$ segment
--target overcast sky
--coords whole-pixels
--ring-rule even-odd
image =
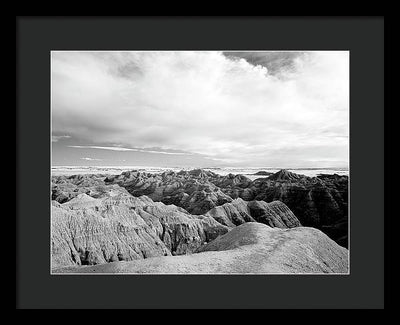
[[[349,53],[345,51],[299,52],[94,52],[52,52],[52,165],[106,165],[208,167],[216,166],[265,167],[344,167],[348,166],[349,132]]]

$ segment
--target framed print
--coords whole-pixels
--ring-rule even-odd
[[[17,19],[18,198],[18,304],[20,308],[358,308],[383,308],[383,200],[383,53],[383,18],[313,17],[74,17],[49,18],[21,17]],[[87,294],[80,297],[71,289],[85,285]],[[255,297],[248,301],[232,297],[232,285],[240,297]],[[169,292],[174,298],[164,299],[155,292]],[[32,298],[39,285],[43,293],[39,299]],[[96,295],[100,286],[110,299]],[[368,33],[368,41],[358,36]],[[366,254],[374,256],[374,264]]]

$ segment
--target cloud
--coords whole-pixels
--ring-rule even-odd
[[[329,159],[343,161],[348,161],[349,103],[349,55],[347,51],[300,52],[296,55],[259,53],[227,55],[221,52],[52,52],[52,129],[59,134],[69,134],[83,143],[90,143],[105,150],[157,152],[172,155],[182,152],[206,156],[226,164],[265,165],[278,162],[295,164]]]
[[[87,157],[83,157],[79,159],[90,161],[102,161],[102,159],[99,159]]]
[[[52,135],[51,140],[53,142],[57,142],[61,139],[66,138],[71,138],[71,136],[67,135],[62,135],[58,136]]]
[[[192,155],[191,153],[175,152],[170,152],[153,150],[143,149],[132,148],[116,147],[93,146],[87,146],[71,145],[70,148],[92,149],[108,150],[115,151],[132,151],[136,152],[153,153],[157,154],[178,155]]]
[[[229,58],[238,59],[242,58],[251,64],[264,66],[268,70],[268,74],[271,75],[283,76],[290,71],[294,71],[296,67],[296,62],[297,58],[307,55],[307,52],[293,51],[294,52],[281,51],[259,52],[238,52],[231,51],[227,52],[224,52],[224,55]]]

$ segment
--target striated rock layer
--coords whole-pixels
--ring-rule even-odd
[[[239,274],[254,273],[258,274],[275,273],[348,273],[348,250],[340,246],[319,230],[312,228],[298,227],[290,229],[273,228],[257,222],[247,222],[235,228],[199,249],[197,254],[177,256],[154,257],[143,260],[138,260],[127,262],[117,262],[93,266],[56,268],[54,273],[152,273],[163,274],[167,273],[178,274],[211,274]]]
[[[282,170],[266,178],[256,179],[249,188],[253,195],[252,199],[269,202],[278,200],[286,204],[293,212],[303,225],[320,229],[326,233],[341,245],[347,248],[348,242],[348,177],[336,175],[323,175],[316,177],[308,177]]]
[[[255,221],[266,224],[272,227],[285,228],[289,228],[301,226],[300,222],[288,207],[283,203],[279,201],[274,201],[270,203],[262,201],[253,201],[247,202],[240,198],[238,198],[229,203],[214,208],[205,214],[212,217],[220,223],[229,227],[232,227],[240,225],[246,222],[253,222]]]
[[[187,254],[195,252],[199,247],[225,233],[231,228],[246,222],[256,221],[267,224],[273,227],[288,228],[300,226],[299,222],[292,212],[282,203],[277,201],[270,203],[255,201],[249,202],[239,199],[212,209],[206,215],[191,215],[182,208],[153,201],[146,196],[133,197],[122,188],[119,192],[112,186],[103,186],[100,198],[96,191],[95,198],[83,193],[62,204],[56,201],[52,202],[52,265],[56,267],[68,265],[87,265],[108,263],[117,261],[141,259],[158,256]]]
[[[87,265],[107,263],[117,261],[141,259],[156,256],[185,254],[194,252],[204,243],[212,240],[228,231],[228,227],[222,225],[209,216],[193,216],[183,209],[172,205],[167,206],[159,202],[154,202],[146,196],[136,197],[123,193],[110,195],[107,191],[101,198],[94,198],[83,193],[63,204],[53,201],[52,206],[52,268],[67,265]]]
[[[210,210],[228,203],[233,203],[229,209],[234,210],[238,203],[232,201],[239,198],[247,201],[282,202],[292,211],[302,225],[317,228],[323,231],[342,246],[348,247],[348,177],[336,175],[320,175],[316,177],[309,177],[282,170],[267,177],[262,177],[253,181],[242,175],[229,174],[222,176],[206,170],[196,169],[195,170],[175,172],[171,171],[160,174],[156,174],[134,171],[128,171],[116,176],[92,175],[64,176],[52,177],[52,199],[61,203],[66,202],[82,192],[94,197],[103,195],[106,186],[108,191],[112,185],[114,191],[118,191],[117,187],[121,187],[134,196],[146,195],[153,200],[181,207],[191,214],[198,215],[206,214]],[[223,224],[231,226],[240,224],[244,221],[250,221],[259,220],[244,210],[229,217],[222,214],[219,219],[224,219]],[[281,224],[270,219],[263,223],[277,225]]]
[[[80,194],[84,193],[95,198],[105,195],[113,195],[119,193],[129,193],[123,188],[116,184],[114,185],[106,185],[104,181],[107,176],[99,174],[86,174],[88,175],[56,176],[52,176],[52,199],[60,203],[68,202]]]
[[[116,176],[110,176],[105,179],[106,184],[117,184],[127,189],[128,192],[135,196],[146,195],[155,201],[160,201],[166,204],[173,204],[183,208],[192,214],[202,214],[214,207],[232,201],[232,197],[222,192],[221,188],[208,181],[209,177],[213,177],[217,174],[201,170],[193,170],[191,171],[182,171],[177,173],[172,171],[156,174],[134,171],[129,171]]]

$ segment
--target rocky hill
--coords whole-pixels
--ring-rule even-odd
[[[184,210],[172,205],[168,206],[158,202],[154,202],[146,196],[135,197],[122,193],[111,196],[107,194],[100,198],[93,198],[84,193],[63,204],[53,201],[52,208],[52,267],[71,265],[88,265],[106,263],[115,261],[141,259],[154,256],[173,255],[192,253],[205,243],[212,240],[228,231],[228,227],[222,225],[209,216],[192,216]]]
[[[269,202],[278,200],[286,204],[304,226],[314,227],[324,231],[335,240],[346,248],[348,244],[348,176],[333,175],[314,177],[308,177],[283,170],[266,178],[254,180],[250,186],[250,190],[254,195],[252,199]]]
[[[159,174],[152,174],[135,171],[125,172],[120,175],[107,177],[104,182],[107,184],[117,184],[123,187],[130,193],[135,196],[146,195],[154,201],[160,201],[166,204],[173,204],[183,208],[191,214],[202,214],[214,207],[232,201],[231,197],[223,192],[220,188],[208,180],[219,176],[211,172],[200,170],[193,170],[191,171],[182,171],[177,173],[172,171]]]
[[[285,204],[297,218],[303,226],[314,227],[323,231],[342,246],[347,247],[348,243],[348,177],[336,175],[320,175],[316,177],[309,177],[284,170],[278,172],[267,177],[258,178],[253,181],[242,175],[230,174],[223,176],[201,169],[176,172],[171,171],[155,174],[136,171],[129,171],[113,176],[98,175],[60,176],[52,178],[52,199],[61,203],[66,202],[81,193],[94,197],[102,196],[104,190],[117,192],[121,188],[135,197],[146,195],[154,201],[183,208],[192,215],[204,215],[214,208],[222,206],[230,208],[217,209],[218,213],[227,209],[231,211],[237,209],[238,203],[233,201],[239,198],[245,201],[263,201],[268,203],[279,201]],[[231,226],[240,224],[248,220],[253,221],[257,219],[247,212],[246,208],[238,213],[218,214],[219,221],[224,219],[223,224]],[[270,220],[269,224],[277,225],[281,222]]]
[[[122,261],[150,258],[150,257],[189,254],[195,252],[203,245],[215,239],[237,225],[250,221],[257,221],[276,227],[287,228],[301,225],[290,210],[282,202],[274,202],[270,203],[253,201],[249,202],[239,199],[213,209],[204,215],[192,215],[182,208],[172,205],[166,205],[161,202],[155,202],[146,196],[134,197],[123,188],[119,188],[114,185],[96,185],[97,190],[78,194],[70,200],[63,203],[52,200],[52,267],[58,267],[72,265],[91,265]]]
[[[54,268],[54,273],[133,273],[180,274],[184,273],[193,274],[247,274],[286,273],[348,273],[348,250],[340,246],[319,230],[312,228],[299,227],[288,229],[273,228],[257,222],[248,222],[234,228],[226,234],[199,248],[198,253],[190,255],[175,256],[151,257],[143,260],[125,261],[92,266]]]
[[[272,227],[285,228],[289,228],[301,226],[300,222],[288,207],[283,203],[279,201],[274,201],[270,203],[267,203],[263,201],[245,201],[240,198],[238,198],[229,203],[213,208],[205,214],[211,216],[220,223],[229,227],[232,227],[240,225],[246,222],[254,222],[254,221],[266,224]]]
[[[80,194],[84,193],[92,197],[99,197],[106,193],[104,192],[109,192],[122,193],[120,192],[129,193],[124,189],[117,185],[109,186],[104,186],[105,184],[106,175],[88,174],[87,175],[57,176],[52,176],[52,200],[62,203],[69,201],[74,198]]]

